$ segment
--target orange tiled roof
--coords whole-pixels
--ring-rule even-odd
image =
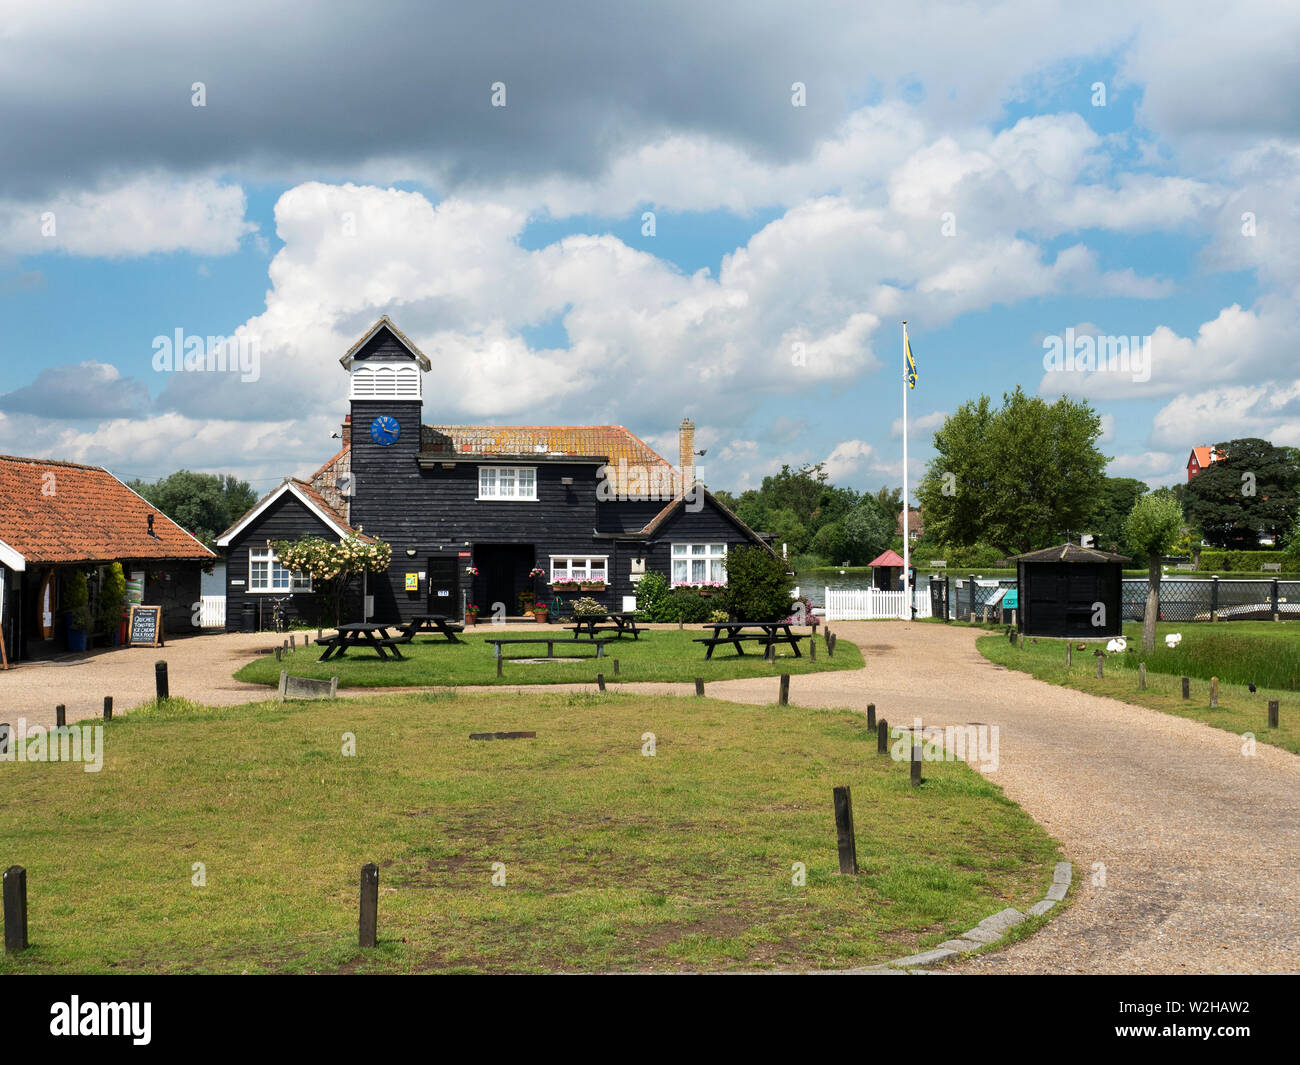
[[[56,461],[0,456],[0,538],[32,564],[55,564],[128,560],[211,560],[217,556],[160,511],[103,468]],[[148,515],[155,515],[154,536],[148,534]]]
[[[1203,468],[1213,463],[1218,458],[1212,446],[1194,446],[1192,449],[1192,455],[1195,459],[1198,467]]]
[[[681,492],[681,477],[675,467],[629,430],[619,425],[589,426],[508,426],[424,425],[422,436],[422,452],[472,456],[485,455],[521,456],[530,454],[547,455],[597,456],[606,458],[612,470],[614,492],[631,494],[643,490],[647,477],[656,478],[675,496]]]

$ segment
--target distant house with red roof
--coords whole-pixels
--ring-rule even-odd
[[[1187,464],[1187,478],[1189,482],[1201,470],[1225,456],[1217,452],[1214,447],[1208,446],[1194,446],[1191,450]]]
[[[263,608],[267,598],[293,597],[288,614],[313,617],[311,584],[280,566],[268,542],[314,536],[337,540],[361,529],[393,547],[391,571],[368,579],[370,616],[391,622],[425,612],[458,616],[468,602],[483,612],[518,616],[528,595],[554,602],[588,595],[614,611],[633,605],[637,583],[646,572],[661,571],[674,586],[726,584],[726,554],[741,544],[769,545],[697,482],[693,423],[685,418],[679,426],[679,463],[674,465],[622,425],[467,425],[424,422],[423,382],[434,366],[385,315],[339,359],[350,380],[350,411],[343,425],[341,450],[306,481],[287,480],[216,540],[227,552],[227,624],[240,624],[246,603]]]
[[[138,579],[143,604],[162,606],[165,633],[192,632],[193,605],[201,599],[201,569],[216,562],[218,556],[104,468],[53,460],[0,456],[0,627],[10,662],[62,650],[66,629],[63,607],[67,579],[78,569],[87,575],[94,612],[105,569],[114,562],[121,563],[127,580]]]

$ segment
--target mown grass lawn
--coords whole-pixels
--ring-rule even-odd
[[[1090,641],[1083,652],[1076,641],[1071,669],[1065,668],[1065,641],[1027,638],[1023,648],[1014,647],[1003,635],[981,637],[976,644],[981,653],[996,664],[1025,671],[1042,680],[1199,720],[1237,734],[1252,733],[1257,739],[1300,754],[1300,663],[1300,622],[1225,622],[1217,623],[1159,623],[1155,652],[1146,656],[1140,652],[1141,623],[1124,624],[1129,650],[1106,656],[1103,679],[1097,680],[1094,650],[1103,645]],[[1267,704],[1271,698],[1279,701],[1279,728],[1268,728]],[[1210,677],[1220,678],[1218,708],[1210,708]],[[1179,631],[1184,638],[1175,650],[1165,648],[1164,635]],[[1147,689],[1138,689],[1138,664],[1147,662]],[[1192,677],[1189,701],[1181,699],[1182,676]],[[1256,684],[1256,693],[1249,692],[1248,682]]]
[[[1025,908],[1042,896],[1058,856],[1056,844],[995,786],[961,763],[927,764],[924,786],[910,787],[907,766],[878,755],[862,716],[851,712],[744,706],[703,699],[555,693],[523,699],[503,693],[445,693],[208,709],[181,702],[135,711],[106,725],[104,769],[95,775],[74,764],[0,763],[0,866],[24,865],[28,872],[31,950],[0,959],[1,972],[600,971],[852,966],[884,961],[935,944],[1007,905]],[[861,876],[838,876],[831,787],[852,785]],[[359,869],[371,860],[381,866],[379,948],[362,953],[356,942]],[[470,741],[470,731],[537,730],[536,740]],[[795,862],[806,863],[806,886],[792,884]],[[356,755],[342,755],[345,732],[356,737]],[[194,886],[195,863],[203,863],[207,885]],[[505,872],[505,886],[491,884],[494,862]],[[655,754],[642,753],[653,732]]]
[[[299,648],[279,664],[271,654],[248,664],[235,674],[237,680],[276,686],[282,669],[296,676],[327,679],[338,675],[341,688],[518,684],[593,683],[599,672],[614,681],[613,660],[619,660],[618,681],[690,682],[697,676],[709,681],[746,677],[861,668],[864,662],[858,648],[847,641],[838,641],[834,657],[827,655],[820,635],[815,663],[810,658],[807,641],[801,641],[801,657],[795,658],[787,644],[777,648],[775,664],[765,662],[759,645],[747,643],[745,656],[738,656],[731,645],[720,646],[707,662],[703,645],[692,641],[707,634],[698,628],[652,630],[635,639],[614,640],[606,645],[604,658],[596,659],[594,647],[555,646],[556,656],[582,655],[580,660],[549,662],[510,662],[510,656],[545,656],[546,645],[506,646],[502,678],[496,676],[494,648],[485,642],[488,638],[570,638],[573,633],[554,627],[494,632],[489,625],[462,635],[462,644],[422,636],[400,648],[405,661],[382,661],[371,650],[350,650],[345,658],[318,663],[322,648],[314,644]]]

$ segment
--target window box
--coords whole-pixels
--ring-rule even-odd
[[[552,589],[557,592],[575,592],[579,590],[579,584],[574,581],[552,582]]]
[[[607,587],[604,581],[582,581],[580,584],[580,590],[585,591],[604,591]]]
[[[556,590],[577,591],[580,587],[585,590],[603,590],[608,582],[608,556],[551,556],[551,584]]]

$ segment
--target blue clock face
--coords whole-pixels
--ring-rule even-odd
[[[373,421],[370,430],[371,440],[379,446],[386,447],[396,443],[401,434],[401,429],[397,420],[390,416],[380,416]]]

